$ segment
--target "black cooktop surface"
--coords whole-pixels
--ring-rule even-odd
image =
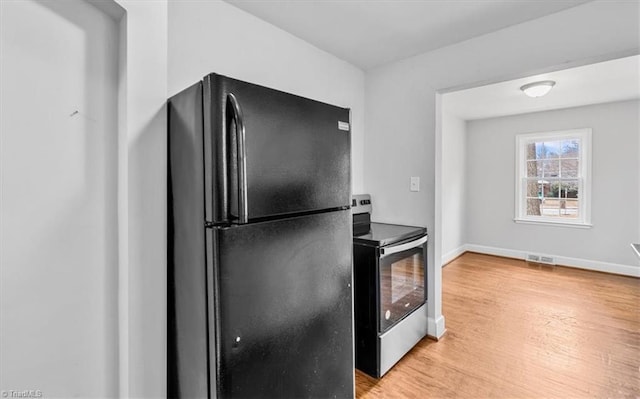
[[[354,243],[377,246],[384,246],[397,243],[403,241],[422,235],[426,234],[427,229],[423,227],[400,225],[381,223],[371,222],[371,229],[368,233],[352,237]]]

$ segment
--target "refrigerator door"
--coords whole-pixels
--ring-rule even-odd
[[[218,366],[211,369],[210,381],[217,381],[211,397],[251,398],[354,397],[354,364],[352,318],[352,281],[350,212],[346,210],[222,228],[207,229],[211,244],[209,250],[214,252],[208,266],[214,279],[210,319],[217,322],[209,328],[211,347],[217,348],[210,363]]]
[[[205,172],[207,220],[214,223],[244,223],[276,216],[320,210],[342,208],[350,205],[350,141],[349,110],[211,73],[204,80],[204,110]]]

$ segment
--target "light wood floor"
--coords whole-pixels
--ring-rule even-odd
[[[640,397],[640,279],[579,270],[570,268],[533,265],[521,261],[471,253],[467,253],[443,268],[443,313],[446,319],[447,334],[439,341],[424,339],[379,381],[356,370],[356,398],[535,398]]]

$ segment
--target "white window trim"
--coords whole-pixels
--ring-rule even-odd
[[[515,213],[514,222],[519,223],[546,225],[562,227],[591,228],[591,182],[592,160],[592,128],[587,128],[521,134],[516,136],[515,190]],[[580,219],[574,220],[563,219],[545,216],[534,216],[526,215],[525,194],[525,187],[523,183],[527,174],[525,161],[526,157],[526,143],[534,141],[555,141],[578,137],[581,141],[580,155],[579,159],[581,180],[579,208]]]

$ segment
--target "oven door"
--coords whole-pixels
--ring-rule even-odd
[[[427,299],[426,282],[426,257],[428,234],[407,241],[380,248],[379,273],[379,328],[379,333],[383,333],[399,321],[423,304]]]

